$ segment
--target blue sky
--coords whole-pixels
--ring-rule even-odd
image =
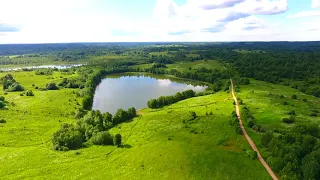
[[[121,42],[176,41],[281,41],[311,41],[320,40],[320,0],[131,0],[5,0],[0,0],[0,43],[46,43],[69,42]]]

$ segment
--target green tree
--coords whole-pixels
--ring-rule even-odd
[[[121,134],[116,134],[114,137],[114,141],[113,141],[115,146],[116,144],[119,148],[121,146],[122,142],[122,138]]]

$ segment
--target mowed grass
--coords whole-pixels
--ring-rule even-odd
[[[241,106],[247,106],[253,114],[254,117],[257,122],[268,129],[274,129],[289,128],[297,123],[304,122],[312,122],[320,124],[320,117],[309,116],[314,109],[320,111],[320,99],[300,92],[297,90],[287,86],[273,84],[255,80],[251,80],[251,84],[249,85],[241,86],[239,93],[236,93],[236,96],[242,98],[244,105]],[[294,110],[296,113],[296,121],[292,126],[282,122],[282,118],[289,117],[288,112]],[[251,131],[251,134],[254,138],[256,143],[260,144],[260,135],[251,130],[248,127],[247,130]],[[294,100],[291,96],[295,94],[298,98]],[[307,99],[307,103],[303,101],[304,98]],[[288,103],[288,105],[284,105],[284,101]],[[282,94],[283,98],[280,98]]]
[[[36,97],[20,97],[18,93],[9,93],[6,97],[9,103],[14,102],[17,106],[9,106],[7,110],[0,110],[1,115],[8,122],[0,127],[0,175],[2,179],[270,179],[267,173],[258,160],[251,160],[246,153],[250,148],[243,136],[237,135],[229,124],[230,115],[234,108],[230,94],[223,92],[212,95],[194,98],[182,101],[164,108],[155,110],[145,109],[139,111],[139,116],[130,122],[122,124],[110,130],[112,134],[121,133],[123,137],[124,148],[117,148],[113,146],[93,146],[74,151],[64,152],[58,152],[53,150],[50,142],[52,135],[59,127],[62,122],[75,122],[72,113],[77,106],[75,102],[70,102],[70,98],[78,100],[68,88],[56,91],[34,91]],[[188,123],[182,123],[188,120],[188,111],[194,111],[198,114],[196,119]],[[24,86],[28,87],[29,81],[13,73],[14,77]],[[206,115],[207,111],[209,114],[212,110],[213,115]],[[37,84],[41,84],[39,80],[35,80]],[[224,141],[224,145],[218,144]],[[49,80],[45,80],[44,84]]]

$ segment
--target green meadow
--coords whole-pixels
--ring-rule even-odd
[[[297,90],[292,88],[288,86],[279,85],[255,80],[251,80],[251,85],[244,85],[240,86],[240,92],[236,93],[237,97],[240,97],[243,101],[243,106],[248,107],[250,111],[257,122],[259,124],[269,129],[286,129],[290,128],[296,124],[305,122],[309,123],[313,122],[314,123],[320,124],[320,116],[310,116],[315,111],[320,111],[320,99],[316,98],[313,96],[302,93]],[[288,117],[288,112],[295,111],[296,115],[296,122],[292,124],[287,124],[282,122],[282,119]],[[260,135],[262,134],[256,132],[249,128],[245,128],[249,131],[250,136],[254,139],[256,144],[260,145]],[[298,97],[296,99],[292,98],[292,95],[296,95]]]
[[[76,96],[73,89],[63,89],[52,91],[44,91],[36,90],[32,84],[39,87],[43,87],[50,82],[58,83],[64,78],[75,78],[77,74],[67,74],[56,72],[50,76],[35,75],[35,72],[12,72],[13,77],[27,90],[33,90],[35,97],[20,96],[20,92],[9,92],[6,96],[2,90],[0,94],[5,96],[8,105],[6,110],[0,110],[0,116],[8,122],[0,125],[0,162],[1,166],[0,173],[1,179],[271,179],[258,160],[252,160],[248,155],[251,149],[244,137],[235,133],[233,127],[229,125],[233,109],[231,93],[221,92],[211,95],[188,99],[160,109],[143,109],[138,112],[138,116],[131,121],[118,125],[109,131],[113,134],[120,133],[123,138],[124,147],[120,148],[113,146],[96,146],[92,145],[86,148],[65,152],[53,150],[51,141],[52,135],[62,124],[75,122],[74,115],[76,108],[80,107],[81,99]],[[194,111],[197,115],[196,119],[190,120],[188,111]],[[0,73],[1,78],[6,73]]]

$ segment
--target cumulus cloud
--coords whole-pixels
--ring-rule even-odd
[[[287,0],[248,0],[243,3],[239,4],[235,7],[235,10],[252,15],[271,15],[283,13],[288,10],[288,4]]]
[[[222,8],[226,8],[235,6],[236,4],[244,2],[246,0],[213,0],[215,1],[209,0],[189,0],[188,3],[189,3],[196,6],[197,7],[199,7],[204,10],[209,10]]]
[[[304,11],[291,15],[289,15],[288,18],[296,18],[309,17],[320,16],[320,11]]]
[[[312,0],[312,8],[320,8],[320,0]]]
[[[5,23],[0,23],[0,32],[16,32],[20,31],[20,27],[18,26]]]

